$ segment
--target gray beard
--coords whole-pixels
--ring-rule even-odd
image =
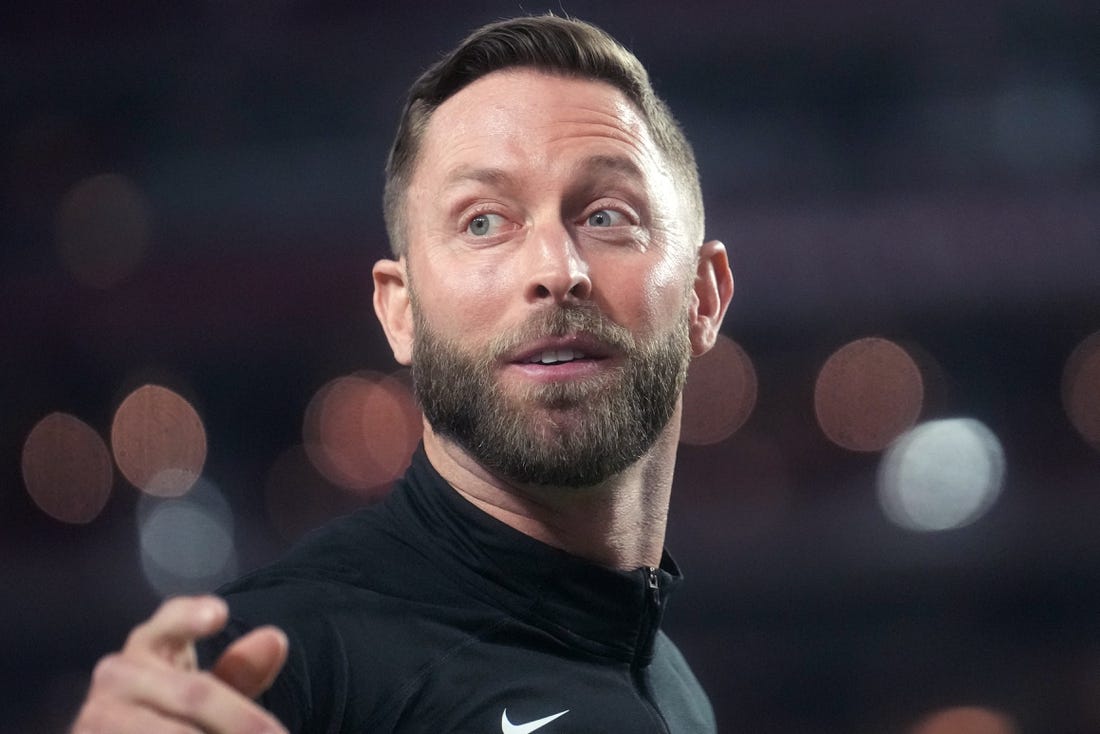
[[[690,345],[686,317],[675,328],[641,344],[624,328],[610,321],[591,305],[547,308],[515,330],[495,338],[480,354],[470,355],[454,341],[442,337],[429,326],[413,299],[416,334],[412,370],[415,394],[430,425],[437,434],[453,440],[489,471],[519,484],[585,488],[602,482],[638,461],[652,446],[673,415],[690,363]],[[586,332],[624,355],[619,368],[599,378],[527,386],[521,393],[507,394],[493,376],[502,355],[534,339]]]

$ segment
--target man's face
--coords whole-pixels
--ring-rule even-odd
[[[553,76],[527,69],[490,73],[445,101],[430,120],[405,202],[409,245],[406,262],[415,326],[412,361],[417,393],[432,429],[458,443],[488,469],[519,483],[570,486],[593,485],[632,464],[650,448],[675,411],[691,350],[687,329],[697,243],[684,242],[681,207],[673,180],[637,111],[618,90],[604,83]]]

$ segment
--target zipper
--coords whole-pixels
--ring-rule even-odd
[[[650,652],[655,638],[656,629],[659,625],[661,614],[661,595],[659,571],[654,567],[645,567],[643,571],[647,589],[642,618],[642,623],[639,632],[639,651],[644,647],[646,652]]]
[[[653,606],[653,611],[656,612],[660,604],[660,590],[658,569],[654,567],[647,567],[647,582],[650,593],[650,601]]]
[[[639,645],[635,655],[640,654],[643,641],[649,655],[652,655],[652,648],[655,643],[656,629],[660,623],[661,599],[660,579],[658,569],[654,567],[647,567],[643,569],[647,591],[646,597],[644,601],[643,620],[639,633]],[[640,699],[648,709],[652,717],[662,732],[669,732],[668,725],[652,698],[652,693],[644,675],[644,668],[636,662],[631,667],[636,688]]]
[[[638,634],[637,655],[644,651],[651,654],[656,632],[656,629],[659,625],[661,614],[661,595],[659,571],[654,567],[644,567],[641,571],[644,575],[646,589]]]

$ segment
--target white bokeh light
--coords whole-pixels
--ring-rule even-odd
[[[974,419],[957,418],[932,421],[919,425],[901,436],[884,454],[878,477],[878,497],[888,518],[900,526],[919,531],[941,531],[964,526],[976,520],[990,508],[999,495],[1003,484],[1005,464],[1003,448],[995,435],[982,423]]]
[[[143,497],[138,508],[139,532],[142,567],[149,584],[163,596],[210,591],[237,575],[237,564],[231,509],[216,487],[208,480],[200,479],[185,498],[163,499]]]

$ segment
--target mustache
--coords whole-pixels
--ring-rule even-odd
[[[628,353],[636,349],[636,341],[629,330],[611,320],[595,305],[588,303],[581,304],[549,306],[533,314],[520,325],[496,336],[489,343],[485,356],[490,360],[497,360],[513,352],[529,342],[544,338],[583,334],[595,339],[617,351]]]

